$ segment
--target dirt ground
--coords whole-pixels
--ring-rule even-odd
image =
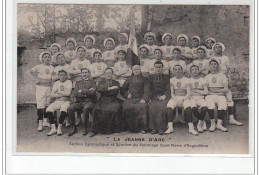
[[[227,125],[228,132],[223,132],[219,130],[212,132],[207,131],[196,136],[192,135],[188,132],[188,128],[187,124],[174,123],[175,133],[168,135],[160,135],[144,134],[124,132],[110,135],[98,135],[92,138],[88,136],[82,136],[83,128],[82,126],[78,126],[79,132],[70,138],[68,135],[71,127],[63,127],[63,135],[59,136],[55,135],[48,137],[49,128],[45,128],[42,132],[37,132],[36,111],[36,107],[28,107],[18,108],[17,121],[17,152],[49,152],[100,153],[163,153],[186,154],[247,154],[249,147],[248,143],[249,137],[249,126],[248,104],[242,102],[237,105],[237,119],[245,124],[242,126]],[[209,120],[207,120],[207,125],[209,128]],[[130,139],[129,141],[125,141],[126,137]],[[197,126],[195,122],[193,126]],[[137,142],[132,140],[137,139]]]

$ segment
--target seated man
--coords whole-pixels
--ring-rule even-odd
[[[207,130],[206,124],[204,120],[205,117],[208,110],[206,100],[205,102],[204,96],[208,94],[208,90],[207,83],[205,79],[205,78],[200,77],[200,72],[201,72],[198,65],[191,65],[190,67],[190,71],[191,79],[190,77],[191,87],[191,96],[190,103],[192,110],[192,112],[197,119],[199,120],[197,126],[198,132],[203,132],[203,130]],[[201,113],[199,113],[198,108],[199,106],[201,109]]]
[[[62,125],[64,121],[67,116],[67,108],[68,108],[70,104],[69,97],[71,93],[72,89],[72,84],[71,80],[67,80],[67,73],[65,70],[61,70],[58,72],[59,80],[55,82],[52,89],[51,96],[52,98],[56,98],[56,99],[51,105],[50,104],[46,110],[46,114],[50,121],[51,126],[51,130],[50,131],[47,135],[50,136],[56,133],[57,133],[58,136],[62,135]],[[54,114],[53,114],[55,110],[59,110],[61,111],[61,115],[60,115],[58,128],[56,131],[56,128]]]
[[[128,78],[124,83],[121,89],[122,94],[126,99],[123,104],[123,115],[126,126],[126,129],[131,131],[132,132],[137,132],[141,131],[142,134],[145,134],[148,129],[147,103],[149,102],[149,83],[148,78],[144,77],[141,73],[141,69],[139,65],[135,65],[132,69],[133,69],[133,73],[134,75]]]
[[[84,130],[83,135],[87,135],[87,127],[89,119],[89,112],[92,112],[94,105],[96,101],[96,95],[95,91],[96,89],[96,85],[95,81],[91,78],[90,73],[90,71],[86,68],[82,68],[81,71],[82,80],[77,82],[76,83],[75,88],[72,93],[71,98],[71,104],[68,109],[68,113],[71,123],[72,127],[72,131],[69,134],[70,137],[78,132],[77,128],[75,124],[75,112],[82,111],[83,111],[84,123]]]
[[[167,134],[174,132],[173,125],[173,117],[176,112],[176,108],[179,107],[183,107],[184,109],[184,117],[189,127],[189,133],[196,135],[198,135],[199,134],[195,131],[194,126],[192,122],[192,113],[190,105],[190,81],[188,78],[184,77],[184,72],[182,66],[176,64],[173,68],[174,74],[176,76],[170,79],[171,91],[171,98],[167,105],[168,117],[168,129],[164,132]]]
[[[210,94],[205,97],[206,103],[207,101],[209,115],[211,122],[211,126],[209,129],[211,132],[215,131],[215,128],[219,129],[224,132],[228,130],[222,125],[222,124],[227,107],[227,100],[225,96],[225,95],[228,91],[228,81],[225,75],[226,74],[221,73],[219,67],[219,62],[213,59],[209,62],[209,68],[211,72],[211,73],[206,76],[205,78],[208,85],[208,89],[209,93]],[[217,105],[218,109],[218,118],[217,125],[215,125],[214,113],[215,105]]]
[[[149,128],[152,129],[151,135],[152,134],[156,134],[159,130],[159,134],[164,134],[164,130],[166,130],[167,120],[167,110],[166,106],[168,101],[170,97],[170,87],[169,76],[162,73],[163,71],[163,63],[160,61],[156,61],[154,64],[155,73],[154,75],[150,75],[149,79],[150,81],[150,87],[151,93],[150,91],[151,97],[151,102],[149,106]]]

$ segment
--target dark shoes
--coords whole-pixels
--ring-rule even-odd
[[[95,132],[91,132],[89,137],[93,137],[98,134]]]
[[[68,136],[72,136],[78,132],[77,128],[74,124],[74,126],[72,126],[72,132],[69,133]]]

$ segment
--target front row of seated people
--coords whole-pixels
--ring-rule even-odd
[[[119,51],[119,61],[115,64],[113,68],[108,68],[101,60],[102,54],[98,49],[92,54],[96,62],[91,64],[88,63],[79,56],[77,61],[82,63],[82,67],[78,68],[73,67],[73,61],[69,70],[62,58],[63,54],[57,54],[57,62],[61,64],[54,69],[50,64],[51,58],[49,52],[43,52],[40,56],[40,60],[43,64],[38,65],[28,71],[28,74],[37,86],[36,89],[37,113],[39,122],[38,131],[42,131],[44,126],[49,126],[46,119],[49,118],[51,130],[47,135],[50,136],[54,134],[62,135],[62,127],[65,118],[69,118],[72,126],[72,131],[68,134],[71,136],[78,132],[75,122],[75,112],[82,112],[84,119],[84,130],[83,135],[88,134],[88,128],[89,114],[93,115],[93,122],[90,137],[99,134],[109,134],[126,130],[133,132],[147,133],[151,129],[151,133],[168,134],[174,132],[173,123],[175,112],[178,107],[184,107],[184,116],[189,128],[190,133],[195,135],[208,129],[204,120],[207,112],[208,112],[211,122],[209,130],[213,132],[216,128],[222,131],[228,131],[222,124],[227,108],[228,81],[225,74],[221,72],[220,66],[218,60],[212,59],[206,63],[209,65],[191,64],[186,70],[186,64],[179,60],[180,53],[178,49],[173,49],[173,54],[176,60],[167,64],[165,60],[162,60],[162,54],[160,49],[154,49],[155,60],[149,61],[148,72],[141,71],[146,69],[147,64],[143,64],[141,59],[140,65],[135,65],[131,68],[125,63],[125,51]],[[54,113],[57,109],[61,111],[58,127],[56,129]],[[198,120],[197,131],[194,128],[192,117],[192,112]],[[201,74],[206,66],[208,66],[210,73],[203,78]],[[218,117],[217,124],[215,124],[214,113],[215,106],[217,106],[218,112]],[[230,124],[243,125],[232,117],[230,117]],[[172,78],[167,74],[168,67],[172,67],[170,73]],[[50,97],[56,100],[50,105]],[[79,47],[78,51],[82,50],[83,54],[85,48]],[[37,72],[37,77],[33,77],[33,72]],[[74,84],[69,79],[72,75]],[[189,72],[190,78],[184,76]],[[53,79],[57,80],[51,87]],[[201,107],[201,112],[197,109]],[[117,98],[121,95],[121,99]]]

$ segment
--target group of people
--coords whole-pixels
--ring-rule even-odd
[[[119,45],[115,47],[115,42],[113,38],[105,38],[104,43],[105,50],[103,54],[99,49],[94,48],[96,38],[92,35],[85,36],[84,41],[86,46],[77,46],[77,42],[72,37],[66,40],[66,51],[62,53],[60,44],[55,43],[51,45],[50,52],[45,51],[40,54],[39,58],[42,63],[27,71],[28,75],[37,86],[36,93],[38,124],[38,131],[42,131],[45,126],[51,128],[47,135],[62,135],[62,128],[65,119],[69,119],[71,130],[69,136],[75,135],[78,131],[75,121],[76,117],[82,116],[84,127],[83,135],[90,133],[91,138],[97,134],[111,134],[117,132],[126,131],[156,134],[169,134],[174,132],[173,122],[179,107],[184,108],[184,118],[191,134],[197,135],[208,129],[204,118],[208,112],[210,120],[209,132],[218,129],[224,132],[228,130],[223,125],[223,120],[228,110],[229,124],[240,125],[244,124],[234,119],[234,104],[232,100],[232,94],[228,87],[228,80],[230,76],[229,67],[229,58],[223,54],[226,46],[212,38],[206,39],[205,46],[201,44],[201,39],[197,36],[191,37],[192,48],[188,47],[189,39],[186,35],[180,34],[177,38],[177,46],[173,45],[173,35],[167,32],[162,36],[163,46],[155,46],[156,36],[153,32],[147,32],[144,37],[146,44],[142,44],[139,48],[138,61],[129,61],[128,35],[124,32],[118,35]],[[192,113],[198,120],[197,129],[194,128]],[[57,119],[55,114],[56,110],[60,110],[59,124],[56,126]],[[214,111],[217,105],[217,124],[214,118]],[[89,128],[89,116],[94,117],[91,127]]]

